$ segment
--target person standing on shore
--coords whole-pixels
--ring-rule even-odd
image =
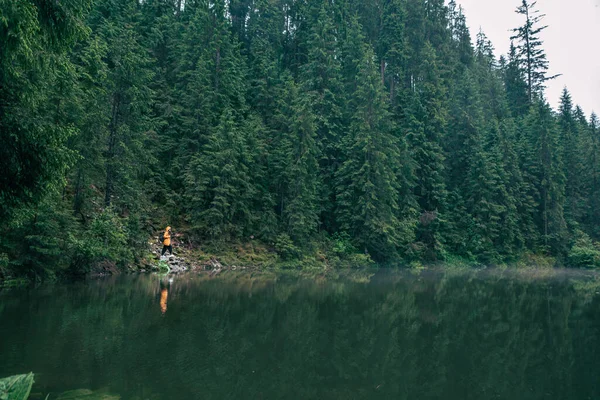
[[[169,226],[168,226],[162,236],[163,244],[162,252],[161,253],[161,258],[165,254],[168,249],[171,256],[172,255],[173,255],[171,239],[172,235],[171,227]]]

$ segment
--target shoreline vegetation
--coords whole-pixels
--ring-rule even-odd
[[[85,278],[91,274],[113,274],[153,267],[150,239],[167,226],[179,227],[179,249],[186,258],[178,262],[273,270],[335,271],[379,266],[418,269],[438,265],[448,268],[474,268],[486,266],[600,268],[600,122],[596,114],[586,115],[565,87],[558,109],[553,110],[544,94],[550,65],[543,48],[544,15],[531,0],[513,0],[519,19],[509,49],[495,49],[483,31],[472,38],[464,10],[453,0],[345,0],[339,1],[291,0],[79,0],[49,2],[0,0],[0,143],[0,222],[4,230],[0,246],[0,282],[11,285]]]

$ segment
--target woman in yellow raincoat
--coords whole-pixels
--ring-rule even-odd
[[[163,235],[163,248],[161,254],[162,257],[168,249],[171,256],[173,254],[171,240],[171,234],[172,236],[171,228],[169,225],[165,230],[164,234]]]

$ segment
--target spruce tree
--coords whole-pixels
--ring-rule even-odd
[[[513,42],[511,42],[508,59],[503,59],[501,63],[501,67],[508,103],[512,114],[515,118],[520,117],[525,117],[528,113],[530,103],[528,95],[528,89],[525,75],[520,65],[517,53],[517,48],[515,47]]]
[[[588,204],[589,214],[590,214],[588,223],[595,238],[600,238],[600,121],[595,113],[592,113],[589,123],[589,131],[591,142],[588,163],[590,174],[589,173],[590,178]]]
[[[282,33],[285,21],[279,5],[268,0],[259,0],[254,3],[249,15],[248,26],[248,33],[247,56],[249,75],[248,96],[249,104],[261,114],[267,123],[272,120],[277,101],[280,94],[280,84],[279,77],[282,64],[283,42]]]
[[[559,143],[562,153],[561,155],[564,167],[566,204],[565,205],[565,218],[570,225],[575,225],[582,219],[582,203],[584,187],[584,170],[583,166],[584,162],[583,155],[585,150],[581,145],[580,134],[574,113],[574,109],[570,93],[565,87],[562,94],[559,109],[558,125],[560,130],[560,141]]]
[[[417,241],[424,244],[428,258],[438,258],[442,252],[440,231],[446,208],[445,159],[442,146],[442,138],[446,135],[448,112],[444,99],[445,95],[445,89],[442,83],[438,68],[438,61],[432,46],[428,43],[423,52],[423,56],[418,79],[419,83],[415,91],[406,91],[406,103],[403,108],[402,124],[406,130],[412,156],[415,163],[415,178],[414,193],[419,206],[420,220],[417,231]]]
[[[548,26],[539,26],[539,24],[545,16],[535,8],[538,1],[522,0],[522,4],[517,8],[516,12],[525,17],[525,23],[519,27],[512,30],[516,34],[510,38],[519,42],[517,46],[517,58],[520,68],[524,71],[527,85],[527,91],[529,102],[532,103],[534,99],[542,96],[547,81],[554,79],[560,75],[547,76],[549,65],[546,54],[542,47],[543,43],[540,37],[541,32],[543,32]]]
[[[250,154],[247,144],[247,138],[242,125],[236,120],[234,111],[230,109],[225,109],[221,116],[219,125],[212,131],[207,143],[201,152],[193,156],[186,175],[187,197],[188,211],[195,230],[201,234],[206,234],[209,238],[223,240],[236,238],[248,230],[253,212],[251,205],[257,191],[253,184]]]
[[[93,17],[97,18],[97,31],[99,38],[106,43],[108,51],[106,56],[108,65],[106,85],[107,107],[105,111],[109,117],[107,131],[104,164],[105,162],[104,205],[130,206],[136,204],[133,199],[140,195],[139,189],[134,185],[152,162],[152,155],[147,152],[148,139],[147,134],[150,129],[149,110],[153,94],[149,86],[152,79],[151,63],[146,50],[142,45],[140,33],[137,29],[140,16],[140,5],[134,0],[128,2],[97,8]]]
[[[494,245],[499,241],[499,224],[507,207],[499,201],[507,197],[493,159],[484,146],[485,120],[476,77],[467,69],[457,84],[450,114],[451,118],[447,143],[447,151],[453,156],[448,159],[450,169],[449,180],[450,188],[455,191],[454,199],[463,198],[458,204],[449,206],[454,210],[451,216],[455,227],[466,227],[467,245],[463,250],[468,254],[476,255],[487,261],[497,258],[497,250]],[[461,214],[456,212],[460,204],[464,204],[468,214]],[[457,239],[457,231],[452,234]],[[452,245],[456,248],[457,244]]]
[[[485,127],[483,135],[483,147],[488,159],[488,169],[495,182],[493,186],[494,196],[499,212],[498,234],[494,240],[494,244],[499,254],[506,257],[515,254],[516,250],[523,247],[523,236],[519,228],[519,204],[525,206],[526,202],[519,202],[522,188],[522,179],[518,166],[518,158],[515,148],[515,129],[514,122],[510,117],[510,109],[507,103],[506,92],[502,82],[501,72],[494,56],[494,48],[485,34],[481,30],[477,36],[474,70],[477,75],[479,90],[485,123]]]
[[[97,35],[93,35],[76,47],[73,57],[73,61],[76,66],[79,77],[76,96],[71,114],[77,119],[76,123],[79,128],[80,134],[70,140],[70,146],[79,156],[77,161],[69,176],[73,193],[73,212],[82,222],[86,223],[92,219],[98,204],[102,203],[104,199],[96,188],[101,187],[106,177],[104,167],[105,148],[110,118],[110,114],[107,110],[106,103],[108,96],[108,66],[106,61],[108,54],[108,45],[104,39]]]
[[[538,199],[538,210],[536,220],[541,237],[544,250],[556,254],[562,254],[566,251],[567,227],[564,216],[565,196],[565,180],[562,161],[558,145],[559,141],[556,125],[550,107],[547,103],[539,101],[532,109],[526,120],[526,133],[529,141],[528,145],[533,151],[533,158],[527,172],[529,176],[533,177]]]
[[[397,93],[402,89],[403,73],[403,68],[405,61],[406,42],[405,41],[405,12],[403,2],[398,0],[390,0],[384,2],[381,13],[382,17],[380,33],[378,31],[378,40],[376,50],[380,65],[380,69],[382,80],[388,89],[390,94],[390,101],[393,107],[397,100]]]
[[[474,59],[473,48],[469,29],[466,23],[466,18],[461,5],[457,10],[455,0],[451,0],[448,5],[449,9],[449,22],[453,37],[455,50],[457,54],[458,64],[458,73],[461,73],[465,67],[470,67],[472,64]]]
[[[305,243],[317,230],[319,219],[319,174],[318,161],[319,151],[316,141],[316,122],[312,110],[311,97],[301,93],[290,76],[286,81],[285,91],[280,101],[279,112],[277,116],[279,136],[276,140],[275,147],[275,161],[277,178],[278,206],[284,231],[294,240],[298,243]]]
[[[212,4],[200,1],[188,10],[186,5],[186,14],[190,13],[189,18],[183,29],[179,61],[177,66],[178,84],[180,90],[179,103],[181,110],[182,135],[178,138],[179,144],[178,152],[181,156],[179,160],[182,170],[187,165],[192,154],[200,150],[212,128],[220,123],[222,111],[228,109],[235,113],[237,117],[244,115],[248,109],[245,97],[246,93],[247,75],[246,67],[241,55],[239,43],[232,35],[225,11],[225,2],[219,1]]]
[[[0,101],[0,156],[3,173],[0,178],[0,220],[5,221],[16,208],[35,206],[49,191],[62,185],[65,173],[75,159],[66,145],[68,138],[76,133],[74,127],[54,117],[56,105],[51,103],[51,93],[57,85],[72,85],[72,77],[62,82],[60,74],[69,73],[71,67],[66,54],[77,40],[89,33],[84,21],[91,2],[87,0],[75,0],[67,2],[44,2],[29,0],[18,1],[2,0],[0,4]]]
[[[313,7],[310,19],[312,23],[306,46],[308,50],[306,63],[301,67],[299,77],[302,90],[310,93],[313,99],[313,112],[316,118],[317,139],[321,153],[319,158],[320,172],[323,181],[330,184],[323,185],[320,196],[321,200],[321,220],[326,230],[333,232],[336,228],[336,221],[332,218],[335,214],[335,189],[332,184],[336,172],[340,165],[340,154],[339,145],[344,133],[342,109],[344,104],[339,44],[339,39],[332,18],[332,10],[326,3],[322,3],[320,7]]]
[[[373,49],[365,45],[364,54],[358,67],[357,88],[352,97],[354,111],[349,135],[344,139],[345,161],[336,174],[337,181],[338,219],[343,230],[349,233],[360,247],[377,259],[387,259],[394,258],[402,247],[412,241],[413,231],[412,223],[402,219],[399,203],[399,193],[401,189],[397,175],[401,169],[401,157],[398,138],[393,135],[390,117],[387,107],[387,100],[374,59]]]

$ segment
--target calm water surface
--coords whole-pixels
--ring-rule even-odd
[[[311,280],[285,277],[230,275],[213,279],[192,275],[176,277],[171,284],[153,275],[121,276],[86,283],[0,292],[0,377],[32,371],[37,374],[34,392],[52,397],[65,390],[80,389],[100,390],[128,399],[575,399],[600,399],[600,279],[595,275],[564,271],[551,274],[535,272],[513,273],[494,271],[468,273],[426,271],[419,274],[408,272],[379,273],[368,279]]]

